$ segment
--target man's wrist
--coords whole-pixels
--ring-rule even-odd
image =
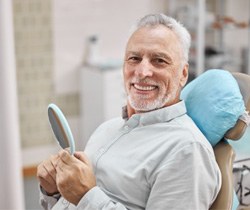
[[[45,189],[42,188],[42,186],[40,186],[40,189],[43,194],[47,196],[52,197],[58,200],[60,197],[61,196],[59,192],[52,193],[48,193]]]

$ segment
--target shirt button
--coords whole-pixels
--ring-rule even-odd
[[[62,202],[64,206],[69,206],[70,202],[69,204],[69,200],[68,202],[67,200],[63,198]]]
[[[124,128],[125,130],[129,130],[129,126],[127,125],[125,125]]]

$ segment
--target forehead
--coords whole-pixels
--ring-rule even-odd
[[[158,50],[166,50],[176,52],[180,47],[180,43],[178,38],[174,32],[168,28],[162,25],[158,25],[156,26],[147,26],[140,28],[133,33],[130,38],[127,44],[127,51],[144,49],[153,50],[151,51]]]

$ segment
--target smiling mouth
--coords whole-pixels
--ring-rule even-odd
[[[150,91],[154,90],[158,88],[158,86],[154,85],[143,85],[135,84],[135,83],[131,85],[137,90],[142,91]]]

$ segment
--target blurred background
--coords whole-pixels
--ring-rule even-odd
[[[122,63],[125,46],[131,27],[137,19],[149,13],[163,13],[174,17],[181,21],[189,30],[192,36],[192,44],[190,54],[190,81],[207,69],[218,68],[250,74],[250,57],[249,53],[250,43],[250,0],[244,0],[143,0],[73,0],[0,0],[0,91],[1,102],[0,109],[0,138],[3,152],[0,156],[1,175],[0,180],[1,186],[5,186],[4,190],[0,192],[0,209],[40,209],[38,202],[39,197],[36,177],[36,167],[43,160],[59,150],[48,123],[47,108],[49,103],[55,103],[62,109],[70,124],[76,143],[77,150],[82,150],[94,129],[102,122],[121,113],[121,107],[126,103],[122,80]],[[242,150],[237,148],[240,157],[250,157],[249,150]],[[15,184],[9,182],[13,179],[17,180]],[[15,190],[16,196],[10,196]],[[247,143],[242,147],[247,148]]]

